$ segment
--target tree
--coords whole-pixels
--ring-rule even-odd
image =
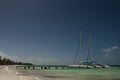
[[[4,58],[2,59],[1,55],[0,58],[0,65],[34,65],[30,63],[28,63],[16,62],[11,60],[8,58]]]

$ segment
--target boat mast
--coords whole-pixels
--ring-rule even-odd
[[[93,53],[93,49],[92,40],[92,34],[90,32],[90,39],[89,46],[89,50],[88,54],[87,59],[88,62],[92,62],[93,60],[92,59],[93,55],[92,57]]]
[[[82,64],[82,32],[80,30],[80,64]]]

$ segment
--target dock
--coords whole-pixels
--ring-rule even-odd
[[[26,70],[31,69],[35,70],[36,69],[43,70],[54,69],[58,70],[56,69],[78,69],[82,67],[71,67],[67,65],[23,65],[21,66],[16,66],[16,69],[22,69]]]

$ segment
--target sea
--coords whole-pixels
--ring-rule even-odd
[[[38,69],[32,70],[34,69],[25,69],[27,70],[23,69],[17,69],[17,73],[18,71],[19,75],[28,76],[33,76],[37,79],[35,80],[120,80],[120,67],[112,67],[108,68],[102,68],[86,69],[56,69],[58,70],[54,69],[48,69],[42,70]]]

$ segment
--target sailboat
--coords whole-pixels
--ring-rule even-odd
[[[80,32],[80,63],[77,65],[68,65],[68,67],[75,68],[105,68],[110,66],[107,65],[95,64],[93,60],[92,59],[93,52],[92,39],[92,34],[90,32],[90,36],[89,49],[87,59],[88,60],[84,61],[82,59],[82,32]]]
[[[70,67],[74,67],[78,68],[76,67],[83,68],[94,68],[92,65],[91,67],[92,61],[90,61],[91,57],[90,59],[91,51],[89,54],[87,58],[87,61],[83,61],[82,58],[82,32],[80,32],[80,63],[77,65],[67,65]],[[93,38],[90,38],[90,42],[91,40]],[[91,46],[90,47],[92,50]],[[90,45],[91,45],[91,44],[90,43]]]

